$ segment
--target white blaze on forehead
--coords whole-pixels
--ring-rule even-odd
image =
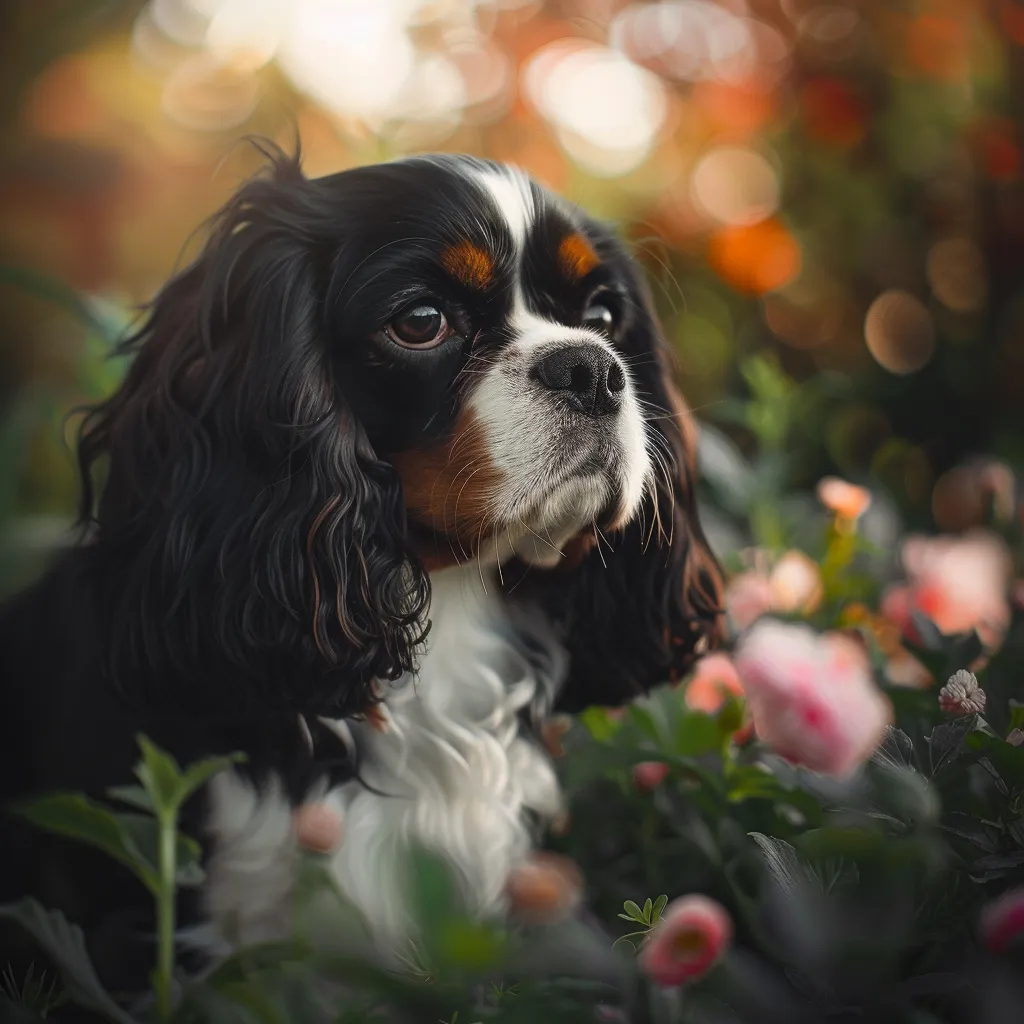
[[[498,170],[476,171],[476,178],[491,196],[512,236],[517,255],[523,251],[530,228],[535,220],[536,210],[532,188],[528,177],[517,168],[507,167]]]

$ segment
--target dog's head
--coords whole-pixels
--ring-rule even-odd
[[[164,288],[129,346],[136,354],[120,392],[88,417],[79,450],[85,479],[99,456],[108,456],[107,479],[96,510],[99,549],[129,567],[112,598],[138,626],[121,644],[131,666],[168,664],[193,679],[234,674],[303,709],[343,714],[365,707],[374,681],[411,670],[428,619],[430,569],[471,559],[525,573],[520,598],[542,605],[573,655],[568,703],[617,702],[682,669],[718,626],[717,574],[695,514],[691,420],[671,380],[666,353],[639,269],[612,234],[511,168],[466,157],[419,157],[307,180],[295,161],[277,156],[272,175],[247,184],[223,210],[202,255]],[[87,484],[83,511],[94,514]]]

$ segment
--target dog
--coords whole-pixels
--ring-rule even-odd
[[[660,682],[677,678],[717,637],[721,619],[719,574],[695,508],[694,424],[673,382],[671,363],[640,268],[613,233],[513,168],[464,155],[420,156],[307,179],[298,158],[274,150],[267,171],[245,184],[218,214],[199,257],[167,283],[119,351],[132,359],[117,393],[85,414],[78,442],[83,538],[1,612],[0,637],[6,672],[0,717],[0,791],[5,804],[56,789],[103,793],[130,780],[141,732],[182,762],[241,750],[247,761],[214,779],[188,806],[183,829],[204,842],[207,882],[179,909],[183,924],[231,931],[234,941],[253,942],[286,934],[296,852],[292,813],[303,802],[322,800],[340,816],[344,834],[329,863],[342,893],[364,914],[382,948],[401,942],[410,930],[400,854],[415,842],[444,856],[472,912],[502,913],[506,880],[562,806],[555,775],[537,732],[552,712],[623,704]],[[48,836],[12,819],[5,822],[0,902],[30,894],[82,926],[99,976],[116,989],[140,984],[152,963],[150,899],[122,868],[87,848]]]

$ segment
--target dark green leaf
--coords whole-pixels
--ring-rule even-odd
[[[624,909],[629,918],[639,923],[645,923],[643,913],[638,904],[631,900],[627,900],[623,904]]]
[[[808,875],[807,871],[799,859],[794,847],[787,842],[755,832],[749,834],[760,847],[768,870],[784,895],[790,895],[806,882]]]
[[[154,893],[158,884],[155,872],[155,862],[151,862],[140,850],[135,840],[134,827],[124,823],[138,817],[155,829],[155,821],[138,816],[119,815],[79,794],[55,794],[40,797],[17,806],[13,810],[36,826],[98,848],[130,869]]]
[[[118,1006],[102,986],[89,959],[81,929],[67,921],[58,911],[47,911],[31,898],[25,898],[17,903],[0,906],[0,918],[18,923],[29,932],[51,959],[59,972],[65,990],[72,1001],[79,1006],[89,1009],[118,1024],[136,1024],[135,1019]]]
[[[654,904],[654,911],[652,919],[655,923],[660,919],[668,902],[668,896],[664,894],[658,897]]]
[[[110,787],[106,792],[111,799],[153,814],[154,810],[152,801],[144,788],[136,785]]]
[[[157,815],[176,815],[181,802],[182,780],[181,770],[175,759],[152,743],[148,738],[141,734],[136,738],[142,754],[142,760],[135,766],[135,772],[152,800]]]
[[[180,784],[179,799],[183,801],[213,777],[225,770],[234,764],[243,762],[247,759],[244,753],[237,752],[230,755],[208,759],[190,765],[185,771]]]

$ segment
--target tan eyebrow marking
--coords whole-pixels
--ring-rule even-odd
[[[467,240],[463,240],[443,251],[440,258],[444,268],[452,277],[469,287],[480,290],[489,286],[493,280],[494,263],[490,255],[483,249]]]
[[[588,274],[598,265],[600,261],[591,244],[582,234],[576,232],[568,236],[560,243],[558,251],[558,260],[559,268],[565,276],[572,280],[580,280]]]

